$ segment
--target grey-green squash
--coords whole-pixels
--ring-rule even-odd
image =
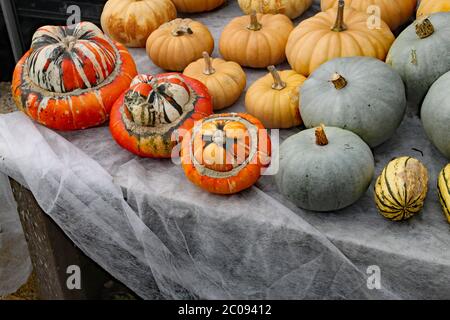
[[[374,160],[371,150],[363,140],[350,131],[335,127],[319,127],[312,129],[308,129],[290,137],[283,142],[280,148],[280,168],[275,177],[276,183],[281,194],[299,207],[308,210],[326,212],[340,210],[356,202],[368,189],[374,174]]]
[[[444,12],[442,13],[436,13],[429,16],[418,19],[400,34],[392,46],[387,57],[386,62],[399,72],[406,86],[408,101],[414,109],[418,109],[430,86],[442,75],[450,70],[450,12]]]
[[[450,159],[450,99],[449,95],[450,85],[450,72],[447,72],[434,83],[426,96],[421,109],[421,118],[423,126],[428,137],[440,152]],[[450,37],[448,41],[450,42]]]
[[[406,102],[405,87],[399,74],[386,64],[380,60],[368,57],[351,57],[334,59],[319,67],[305,82],[301,90],[301,102],[300,113],[306,127],[310,128],[318,126],[322,123],[328,126],[334,126],[349,130],[357,134],[371,147],[377,146],[389,139],[393,135],[403,119],[406,109]]]

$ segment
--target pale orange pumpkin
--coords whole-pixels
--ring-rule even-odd
[[[304,13],[312,4],[313,0],[238,0],[239,5],[242,11],[246,14],[250,14],[254,11],[261,13],[279,14],[284,14],[291,19],[295,19]]]
[[[387,23],[392,30],[396,29],[407,22],[409,18],[413,15],[417,4],[417,0],[345,0],[346,7],[350,7],[371,15],[379,13],[382,20]],[[338,0],[321,0],[321,8],[323,12],[333,7],[337,8],[338,4]],[[371,6],[375,6],[379,8],[379,10],[372,10]]]
[[[286,56],[293,70],[306,76],[310,75],[314,70],[324,63],[334,58],[342,57],[361,56],[365,56],[377,58],[384,61],[388,52],[395,38],[386,23],[382,21],[379,28],[369,28],[368,23],[369,15],[351,8],[344,9],[344,0],[339,0],[340,5],[338,9],[333,8],[305,20],[298,25],[290,35],[286,49]]]
[[[245,104],[247,112],[260,120],[266,128],[276,128],[281,129],[290,128],[302,124],[299,109],[299,90],[306,78],[292,70],[278,72],[273,65],[268,67],[270,73],[256,81],[248,90],[246,95]]]
[[[234,61],[243,66],[257,68],[264,68],[270,65],[275,65],[285,61],[285,47],[290,33],[293,29],[292,21],[286,16],[281,14],[257,14],[253,12],[251,15],[238,17],[232,20],[225,28],[222,33],[220,40],[219,47],[221,55],[227,60]]]
[[[192,13],[205,12],[213,10],[224,4],[227,0],[172,0],[176,7],[179,12]]]
[[[211,54],[214,48],[214,40],[210,32],[206,26],[199,22],[189,19],[181,19],[179,18],[164,24],[151,34],[147,41],[146,50],[148,55],[156,65],[166,70],[177,71],[182,71],[192,62],[202,57],[202,53],[205,51]]]
[[[101,16],[101,25],[105,33],[113,39],[128,47],[145,47],[146,41],[150,34],[162,24],[176,18],[177,12],[173,3],[169,0],[107,0]]]
[[[213,104],[214,110],[220,110],[230,106],[236,102],[239,98],[246,86],[246,75],[241,66],[234,62],[228,61],[230,62],[218,58],[212,59],[207,52],[204,52],[202,58],[192,63],[184,70],[183,74],[200,81],[207,87],[209,92],[213,99]]]
[[[449,12],[450,10],[450,0],[421,0],[419,7],[417,11],[417,18],[439,12]]]

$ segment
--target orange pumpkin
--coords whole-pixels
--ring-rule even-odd
[[[370,14],[374,14],[377,12],[371,10],[371,7],[375,8],[378,7],[379,9],[380,18],[390,26],[391,30],[395,30],[402,25],[406,23],[413,14],[417,4],[417,0],[345,0],[345,6]],[[323,12],[331,8],[338,6],[338,0],[321,0],[321,8]]]
[[[225,0],[172,0],[176,7],[179,12],[190,13],[196,13],[210,11],[215,9],[222,5],[227,1]]]
[[[339,9],[333,8],[305,20],[298,25],[290,35],[286,48],[286,54],[288,61],[292,68],[298,73],[308,76],[322,64],[334,58],[342,57],[365,56],[377,58],[384,61],[389,50],[395,38],[388,26],[385,22],[381,21],[380,28],[369,28],[368,23],[370,16],[365,13],[350,8],[344,9],[345,4],[343,0],[339,0]]]
[[[191,182],[203,189],[212,193],[221,194],[234,194],[250,187],[258,180],[265,167],[269,165],[271,149],[270,139],[265,129],[259,120],[247,114],[237,113],[213,115],[198,122],[195,126],[184,138],[182,143],[181,158],[182,166],[186,175]]]
[[[45,126],[60,130],[70,130],[83,129],[101,124],[107,120],[112,106],[121,93],[129,87],[132,79],[137,73],[135,63],[125,47],[118,43],[114,43],[102,33],[100,29],[90,22],[82,22],[71,28],[60,26],[46,26],[39,28],[33,36],[31,48],[19,61],[13,73],[12,88],[12,94],[18,109]]]
[[[170,158],[174,147],[187,131],[193,127],[195,121],[199,120],[213,113],[211,98],[206,88],[201,82],[178,73],[168,73],[155,76],[143,75],[136,76],[129,89],[115,103],[111,112],[110,130],[117,143],[134,154],[144,157],[161,158]]]
[[[421,0],[420,3],[419,7],[417,11],[417,18],[439,12],[449,12],[450,10],[450,0]]]

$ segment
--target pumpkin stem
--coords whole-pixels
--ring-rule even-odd
[[[325,129],[323,124],[320,125],[320,126],[315,129],[316,143],[316,144],[320,146],[324,146],[328,145],[329,142],[327,137],[325,133]]]
[[[345,26],[344,19],[344,10],[345,4],[344,0],[339,0],[339,1],[336,20],[334,26],[332,27],[332,31],[339,32],[341,32],[347,30],[347,27]]]
[[[332,82],[337,90],[340,90],[346,87],[348,83],[346,79],[341,75],[337,73],[334,73],[329,81]]]
[[[430,36],[434,33],[434,27],[430,20],[429,21],[428,16],[425,16],[425,17],[419,20],[416,25],[416,33],[419,38],[422,39],[426,38]]]
[[[260,30],[262,27],[262,25],[258,22],[257,15],[256,11],[254,10],[253,10],[250,15],[250,23],[247,27],[249,30],[256,31]]]
[[[213,68],[212,64],[212,60],[209,55],[205,50],[202,54],[204,59],[205,64],[204,73],[206,75],[211,75],[215,73],[217,71]]]
[[[272,65],[268,67],[268,69],[271,74],[273,78],[274,82],[272,85],[272,89],[279,90],[283,90],[287,85],[281,78],[280,74],[279,73],[276,69],[275,66]]]
[[[181,36],[187,34],[193,34],[193,30],[187,25],[179,25],[172,31],[172,35],[178,37],[176,36]]]

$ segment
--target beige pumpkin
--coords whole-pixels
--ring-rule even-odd
[[[151,34],[147,41],[146,50],[149,57],[156,65],[166,70],[175,71],[182,71],[192,62],[202,57],[202,53],[205,51],[210,55],[214,48],[214,40],[210,32],[206,26],[199,22],[189,19],[176,19],[164,24]]]
[[[179,12],[190,13],[194,13],[205,12],[213,10],[224,4],[227,0],[172,0],[176,7]]]
[[[237,0],[240,7],[245,14],[250,14],[254,11],[261,13],[268,14],[266,13],[275,14],[283,14],[287,16],[291,19],[295,19],[304,13],[312,4],[313,0]]]
[[[162,24],[176,18],[177,12],[173,3],[169,0],[108,0],[105,5],[101,17],[101,25],[105,33],[113,39],[123,44],[128,47],[145,47],[146,41],[150,34]]]
[[[247,112],[260,120],[266,128],[277,128],[281,129],[290,128],[302,124],[299,109],[299,90],[306,78],[292,70],[278,72],[273,65],[268,67],[270,73],[256,81],[249,89],[246,95],[245,104]]]
[[[281,63],[286,59],[285,52],[285,47],[290,33],[293,29],[293,25],[291,21],[287,16],[280,14],[275,15],[269,14],[257,14],[253,12],[251,15],[238,17],[232,20],[224,29],[220,38],[219,48],[222,56],[227,60],[234,61],[243,66],[255,68],[264,68]]]
[[[220,58],[212,59],[207,52],[204,52],[202,58],[190,64],[184,71],[184,75],[185,75],[200,81],[207,87],[209,92],[213,99],[213,104],[214,110],[220,110],[230,106],[236,102],[239,98],[246,86],[246,75],[241,66],[234,62],[228,62]]]

